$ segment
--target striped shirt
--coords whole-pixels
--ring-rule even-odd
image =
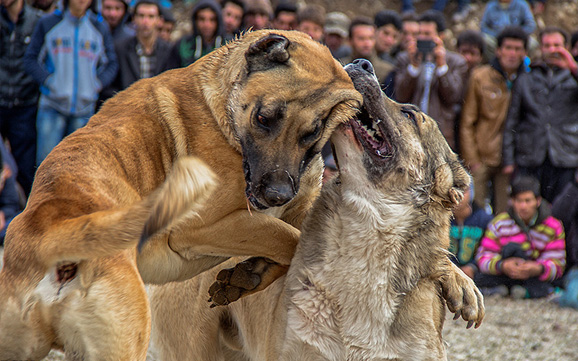
[[[525,231],[508,212],[499,214],[489,223],[476,257],[476,261],[482,272],[496,275],[501,273],[501,250],[507,244],[512,242],[520,244],[521,248],[525,251],[527,259],[536,261],[544,267],[544,272],[538,277],[542,281],[552,281],[562,276],[566,262],[565,241],[565,234],[561,221],[548,215],[532,225]]]

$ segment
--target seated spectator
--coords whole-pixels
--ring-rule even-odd
[[[0,227],[0,247],[3,246],[6,230],[12,219],[22,211],[23,207],[23,195],[21,196],[16,180],[18,171],[15,161],[3,142],[0,140]]]
[[[484,57],[488,61],[493,59],[496,46],[496,38],[503,29],[508,26],[518,26],[522,28],[528,36],[532,35],[536,29],[536,23],[529,5],[526,0],[490,0],[487,4],[482,17],[480,27],[483,34],[486,45]],[[534,38],[530,37],[528,50],[530,54],[537,48],[538,43]]]
[[[249,30],[247,29],[258,30],[265,29],[270,27],[270,22],[273,15],[272,6],[269,0],[246,0],[246,10],[244,18],[244,29]]]
[[[116,92],[124,90],[137,80],[151,77],[157,75],[166,70],[170,52],[171,45],[158,36],[158,24],[160,20],[160,13],[161,9],[157,0],[140,0],[135,4],[133,19],[136,29],[136,35],[128,38],[116,44],[115,48],[119,65],[119,70],[115,79],[108,92],[112,95]]]
[[[480,246],[476,258],[480,271],[473,279],[484,292],[489,287],[494,287],[502,285],[507,287],[511,296],[515,298],[539,298],[548,296],[554,289],[552,282],[558,279],[562,276],[566,262],[564,231],[561,221],[551,216],[549,205],[542,201],[540,194],[540,185],[537,179],[529,176],[520,176],[512,182],[511,198],[512,206],[508,211],[497,215],[490,223]]]
[[[475,261],[475,254],[489,222],[492,220],[493,216],[487,213],[473,202],[473,183],[467,191],[466,191],[462,200],[453,210],[454,217],[451,224],[450,231],[450,245],[449,250],[452,254],[451,259],[466,275],[473,279],[475,275],[479,270]]]
[[[225,37],[229,40],[235,38],[235,36],[239,35],[242,29],[243,22],[243,18],[245,14],[245,4],[243,0],[225,0],[221,1],[222,11],[222,16],[223,20]]]
[[[375,46],[377,54],[381,59],[392,64],[395,64],[394,51],[396,51],[400,41],[402,26],[402,21],[400,15],[396,12],[392,10],[382,10],[377,13],[374,18],[374,23],[376,27],[376,44]]]
[[[192,20],[193,33],[183,37],[172,46],[171,52],[168,63],[168,68],[175,68],[188,66],[206,54],[223,45],[226,41],[224,36],[220,5],[213,0],[201,0],[193,7]]]
[[[176,24],[176,20],[173,14],[171,9],[165,7],[161,7],[161,17],[158,26],[158,37],[170,44],[172,41],[171,37]]]
[[[315,4],[310,4],[302,7],[298,10],[297,15],[297,27],[296,29],[307,34],[311,36],[312,39],[319,42],[323,42],[323,35],[325,23],[325,10],[322,6]]]
[[[298,21],[297,18],[297,5],[287,2],[280,2],[276,7],[274,13],[274,17],[272,21],[272,28],[282,30],[292,30],[296,29]]]
[[[352,49],[348,42],[348,35],[349,27],[351,22],[348,16],[340,12],[332,12],[327,15],[324,30],[324,42],[331,52],[334,58],[339,59],[349,57],[351,54]]]
[[[352,54],[348,58],[338,59],[344,64],[351,63],[354,59],[363,58],[368,60],[372,63],[376,75],[383,90],[387,93],[392,86],[388,81],[390,73],[394,70],[394,66],[380,59],[377,55],[375,48],[375,33],[376,29],[372,19],[364,17],[358,17],[352,20],[349,30],[349,41],[352,48]]]
[[[444,43],[446,24],[444,14],[434,10],[428,10],[419,17],[419,36],[417,40],[412,39],[407,45],[407,49],[398,55],[395,79],[395,94],[396,100],[402,103],[411,103],[415,105],[438,122],[441,131],[451,148],[456,150],[456,116],[463,98],[465,77],[467,72],[467,63],[461,55],[446,49]],[[421,41],[424,46],[418,49],[418,45]]]

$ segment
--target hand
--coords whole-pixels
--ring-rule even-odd
[[[418,67],[420,66],[423,60],[423,54],[419,53],[417,49],[417,41],[416,39],[412,39],[407,43],[406,50],[407,51],[410,61],[411,65],[417,68]]]
[[[515,257],[511,257],[503,260],[502,265],[502,272],[510,278],[515,279],[525,279],[525,273],[520,269],[525,260],[520,258]]]
[[[469,166],[471,172],[473,173],[477,171],[477,170],[481,168],[482,164],[482,163],[477,162],[475,163],[471,163]]]
[[[533,261],[525,261],[524,263],[520,265],[520,271],[524,276],[525,274],[525,279],[539,276],[544,272],[543,267],[540,263]]]
[[[560,48],[551,55],[548,59],[548,63],[556,66],[563,69],[569,69],[572,73],[576,74],[578,70],[578,65],[574,59],[571,53],[565,48]]]
[[[473,267],[469,265],[465,265],[461,267],[460,267],[463,272],[469,277],[472,279],[474,278],[474,276],[475,272]]]
[[[502,168],[502,172],[503,174],[507,174],[509,175],[513,174],[515,168],[514,165],[507,165]]]
[[[433,53],[436,64],[438,68],[443,66],[446,65],[446,50],[444,46],[443,41],[440,37],[436,37],[432,39],[436,44],[436,47],[434,48]]]

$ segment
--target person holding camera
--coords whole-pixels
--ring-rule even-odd
[[[444,36],[443,32],[446,28],[444,14],[434,10],[428,10],[419,17],[419,34],[417,39],[409,41],[405,52],[400,53],[397,58],[397,70],[394,83],[396,100],[403,103],[411,103],[420,107],[422,111],[426,113],[437,121],[444,136],[452,149],[456,150],[456,136],[455,131],[456,115],[463,97],[463,90],[468,68],[466,60],[459,54],[449,51],[445,47],[443,41]]]

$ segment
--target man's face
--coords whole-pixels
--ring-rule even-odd
[[[307,34],[314,40],[320,42],[322,42],[321,41],[323,37],[323,27],[318,24],[315,23],[307,20],[301,22],[298,26],[298,30]]]
[[[407,49],[407,44],[411,42],[416,40],[419,34],[420,28],[419,23],[414,21],[404,21],[402,27],[402,37],[401,44],[403,49]]]
[[[111,29],[115,29],[121,22],[126,12],[126,6],[122,1],[118,0],[104,0],[102,4],[102,15],[108,24]]]
[[[247,27],[249,27],[253,29],[254,30],[259,30],[267,28],[269,24],[269,15],[265,13],[248,13],[245,18]]]
[[[243,16],[243,9],[239,6],[231,2],[227,2],[224,7],[222,12],[223,16],[223,21],[226,33],[233,33],[239,29],[241,25]]]
[[[435,40],[439,35],[437,30],[437,26],[435,22],[420,22],[419,25],[419,34],[418,38],[422,40]]]
[[[200,34],[203,39],[211,39],[215,36],[217,29],[218,24],[217,23],[217,16],[210,8],[206,8],[198,11],[196,15],[196,26]]]
[[[69,3],[69,9],[72,15],[79,17],[84,15],[90,6],[92,2],[92,0],[70,0]]]
[[[377,29],[376,34],[376,41],[375,48],[380,52],[390,52],[392,48],[396,45],[399,40],[399,32],[393,24],[387,24]]]
[[[273,28],[281,30],[292,30],[296,28],[297,22],[297,18],[296,13],[284,11],[281,11],[273,21]]]
[[[375,47],[375,27],[368,25],[358,25],[353,27],[350,40],[351,45],[355,54],[359,56],[367,58],[371,56]]]
[[[505,38],[503,41],[501,46],[496,48],[496,56],[500,65],[505,72],[511,73],[517,70],[521,64],[526,55],[526,51],[524,47],[524,43],[523,40],[511,38]]]
[[[329,49],[336,50],[343,44],[345,39],[338,34],[332,33],[326,33],[324,37],[324,40],[325,44]]]
[[[160,23],[162,24],[158,27],[158,33],[160,38],[168,42],[172,41],[171,40],[171,35],[173,31],[175,23],[171,22],[163,21],[161,19]]]
[[[541,197],[536,197],[532,191],[526,191],[519,194],[512,198],[513,203],[512,204],[514,212],[519,216],[521,220],[528,224],[532,219],[535,215],[541,202]]]
[[[465,58],[468,65],[468,69],[472,69],[478,65],[482,62],[482,53],[476,45],[470,44],[465,43],[460,45],[457,50],[459,54],[460,54]]]
[[[158,25],[160,18],[159,10],[157,6],[152,4],[148,4],[141,4],[136,7],[133,21],[135,25],[137,34],[139,36],[145,37],[149,37],[157,33]]]
[[[540,47],[543,59],[548,64],[557,63],[561,56],[560,52],[565,48],[564,39],[563,35],[559,33],[551,33],[542,35]]]

